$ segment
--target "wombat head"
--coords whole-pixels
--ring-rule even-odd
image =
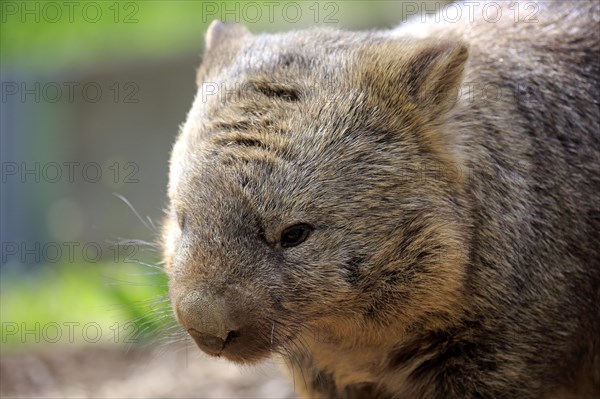
[[[468,51],[462,44],[448,41],[420,41],[391,37],[383,33],[353,33],[323,29],[274,35],[252,35],[242,26],[214,22],[208,30],[205,56],[198,74],[199,91],[172,152],[169,191],[170,206],[164,229],[163,245],[172,302],[177,318],[204,351],[240,362],[251,362],[284,348],[299,334],[320,329],[338,337],[355,335],[374,327],[393,324],[409,327],[425,320],[446,320],[456,314],[464,275],[461,248],[465,227],[458,209],[462,182],[456,173],[446,174],[443,170],[457,170],[457,144],[442,129],[454,105],[451,93],[460,82]]]

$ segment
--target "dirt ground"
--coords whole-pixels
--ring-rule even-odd
[[[14,397],[27,398],[215,398],[295,398],[294,389],[282,371],[282,364],[273,361],[254,366],[239,367],[224,360],[209,358],[194,347],[158,351],[146,349],[127,350],[119,347],[81,347],[77,348],[55,348],[51,350],[23,353],[2,353],[0,357],[0,396],[4,398]]]

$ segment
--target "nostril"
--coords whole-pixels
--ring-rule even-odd
[[[188,330],[188,332],[200,349],[210,354],[216,355],[221,352],[226,342],[219,337],[209,334],[203,334],[192,328]]]
[[[226,338],[224,345],[226,345],[235,340],[239,337],[239,333],[235,331],[229,331],[229,332]]]

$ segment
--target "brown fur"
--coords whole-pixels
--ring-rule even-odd
[[[296,387],[311,397],[454,398],[523,398],[596,397],[600,395],[600,223],[599,174],[600,148],[598,2],[541,5],[537,25],[509,21],[427,25],[421,34],[404,27],[390,31],[352,32],[318,29],[274,35],[252,35],[242,26],[213,23],[208,33],[206,55],[198,74],[199,94],[173,150],[169,190],[170,210],[164,229],[164,249],[172,301],[179,320],[205,351],[239,362],[253,362],[279,352],[292,369]],[[305,242],[290,248],[280,246],[281,231],[300,222],[313,227]],[[488,84],[503,90],[496,100],[456,95],[457,89]],[[225,343],[221,349],[207,350],[203,336],[217,337]]]

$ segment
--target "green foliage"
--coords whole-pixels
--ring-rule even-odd
[[[317,25],[359,28],[368,28],[378,24],[382,26],[392,26],[398,23],[403,13],[402,2],[385,0],[361,1],[337,1],[323,0],[301,1],[259,1],[247,2],[236,0],[207,1],[203,0],[160,0],[126,1],[108,0],[57,2],[0,0],[1,14],[0,54],[3,64],[35,70],[61,70],[73,68],[91,68],[113,64],[117,61],[139,61],[145,59],[167,58],[179,54],[200,54],[206,28],[213,19],[241,23],[257,32],[296,29]],[[441,2],[426,1],[425,3],[437,4]]]
[[[210,21],[202,21],[203,6],[201,1],[90,1],[74,2],[72,7],[65,6],[63,2],[52,2],[54,7],[44,2],[21,2],[1,1],[2,17],[0,48],[2,60],[45,70],[112,62],[116,59],[136,59],[153,56],[167,57],[185,50],[197,49],[200,54],[202,35]]]
[[[160,328],[162,322],[153,311],[168,310],[168,302],[158,300],[167,296],[167,281],[164,274],[136,264],[87,264],[83,263],[58,266],[35,266],[39,269],[25,275],[21,273],[3,273],[0,295],[1,339],[3,349],[35,344],[104,343],[132,343],[142,341]]]

